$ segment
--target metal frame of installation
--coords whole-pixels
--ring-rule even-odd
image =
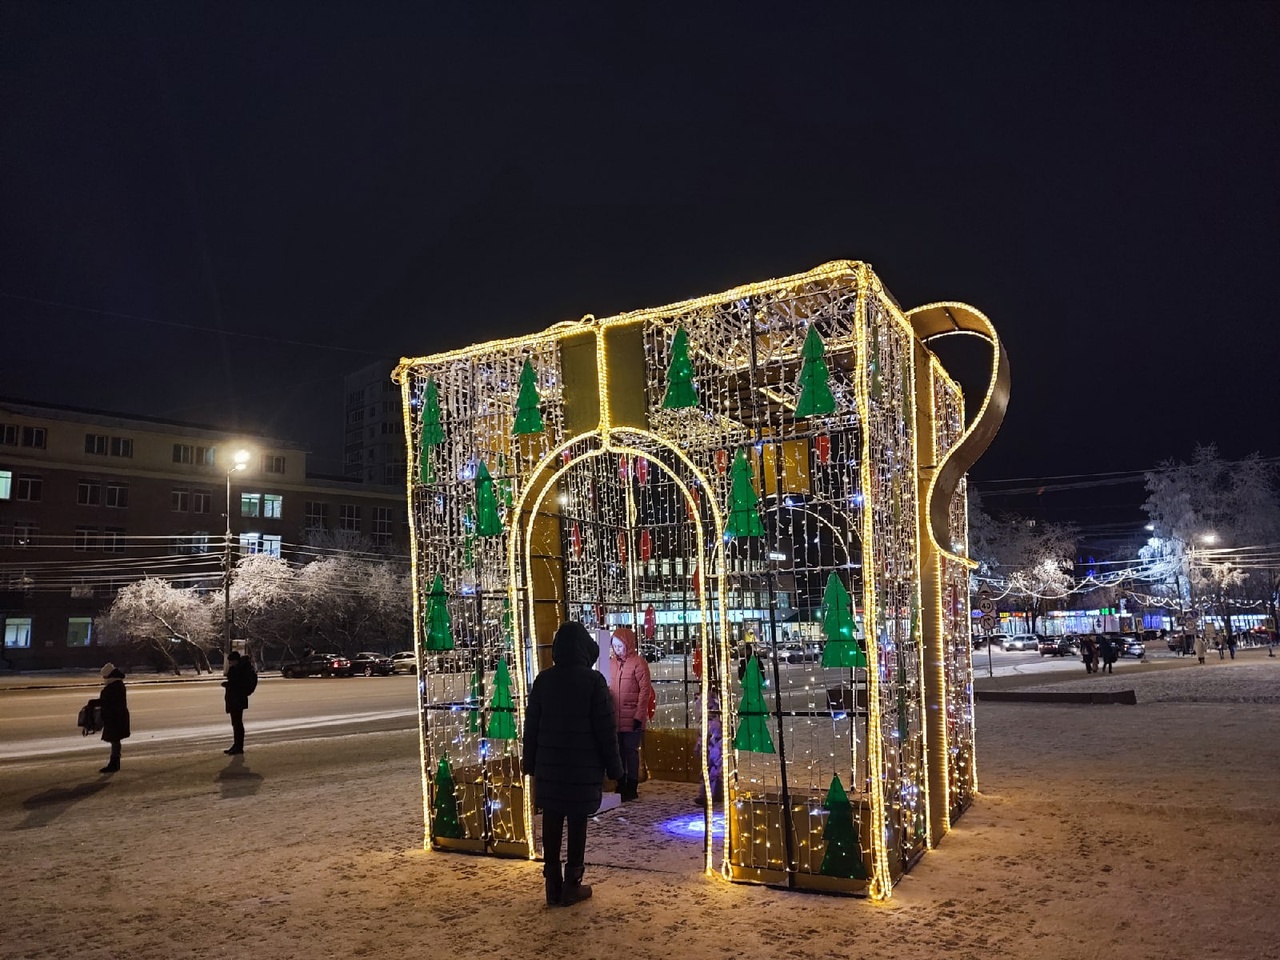
[[[1009,362],[992,326],[980,312],[960,303],[936,303],[903,312],[867,264],[838,260],[808,272],[654,309],[558,324],[543,332],[400,362],[393,376],[402,391],[407,447],[426,844],[435,848],[531,858],[538,854],[536,809],[519,761],[525,695],[535,675],[550,663],[550,638],[564,619],[605,631],[624,624],[673,653],[654,678],[660,701],[643,747],[650,777],[700,783],[726,810],[725,829],[713,829],[713,804],[705,808],[705,870],[731,880],[888,898],[895,883],[971,803],[976,787],[964,475],[998,430],[1008,398]],[[955,333],[979,336],[990,346],[990,378],[984,399],[967,424],[961,389],[926,344]],[[707,745],[718,734],[724,743],[711,763]]]

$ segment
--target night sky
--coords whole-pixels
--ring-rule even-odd
[[[261,429],[312,444],[314,471],[340,473],[342,374],[377,360],[420,355],[574,319],[661,304],[846,258],[869,261],[905,308],[941,298],[971,302],[995,322],[1012,357],[1013,391],[1008,420],[973,476],[995,491],[997,480],[1140,470],[1213,441],[1226,456],[1278,455],[1277,329],[1272,292],[1280,259],[1278,5],[919,5],[868,16],[862,3],[819,14],[794,5],[738,6],[732,18],[674,16],[598,3],[566,15],[439,3],[8,3],[0,7],[0,316],[7,336],[3,396]],[[1104,525],[1141,500],[1140,485],[1092,487],[1071,502],[1083,521]]]

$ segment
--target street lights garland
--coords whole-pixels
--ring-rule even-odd
[[[226,471],[226,507],[225,516],[226,522],[224,542],[224,601],[223,622],[224,644],[224,662],[232,650],[230,593],[232,573],[231,491],[232,474],[246,470],[250,456],[249,450],[242,449],[234,452],[233,461]]]

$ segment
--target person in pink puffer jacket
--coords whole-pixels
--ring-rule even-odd
[[[613,697],[617,720],[619,747],[625,771],[623,777],[618,783],[618,791],[623,801],[638,799],[639,766],[639,753],[645,726],[649,718],[649,706],[653,691],[648,664],[638,649],[638,644],[634,631],[626,627],[619,627],[614,630],[611,642],[612,652],[610,657],[609,686]]]

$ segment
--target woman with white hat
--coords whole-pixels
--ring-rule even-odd
[[[125,674],[109,662],[102,667],[101,675],[105,683],[98,699],[103,723],[102,740],[111,743],[111,753],[108,765],[100,769],[100,773],[114,773],[120,769],[121,741],[130,737],[130,719],[124,681]]]

